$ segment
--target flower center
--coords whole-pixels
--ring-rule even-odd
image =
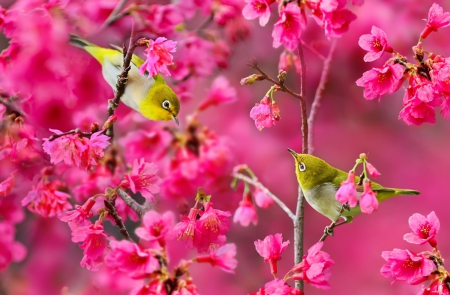
[[[377,51],[381,51],[383,49],[383,45],[382,47],[380,40],[377,38],[376,38],[372,40],[372,44],[373,48],[377,50]]]
[[[421,225],[420,234],[421,238],[424,238],[425,239],[429,237],[430,229],[430,225],[428,224],[424,225]]]

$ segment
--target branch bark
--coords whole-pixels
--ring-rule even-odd
[[[112,216],[115,221],[116,225],[118,226],[121,233],[128,241],[134,242],[130,236],[123,222],[121,217],[118,214],[114,203],[107,200],[104,201],[105,206],[108,210],[109,214]]]
[[[123,190],[119,189],[117,192],[118,196],[135,212],[142,218],[145,214],[147,212],[152,209],[153,204],[147,201],[142,205],[138,204],[134,199]]]

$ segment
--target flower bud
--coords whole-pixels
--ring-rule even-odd
[[[110,116],[104,124],[102,128],[102,130],[104,130],[108,129],[114,124],[117,119],[117,116],[113,115],[111,116]]]
[[[283,70],[280,70],[278,75],[277,77],[280,82],[284,82],[286,80],[287,72]]]
[[[240,84],[243,85],[250,85],[254,83],[255,81],[259,81],[264,80],[264,76],[262,75],[253,74],[249,76],[242,79],[241,78]]]
[[[95,122],[91,124],[90,128],[91,132],[95,133],[95,132],[99,131],[99,123],[97,122]]]

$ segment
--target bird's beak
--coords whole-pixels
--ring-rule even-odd
[[[286,149],[291,153],[294,158],[298,157],[297,156],[297,153],[291,149],[289,148]]]
[[[176,116],[172,114],[173,119],[178,126],[179,126],[179,122],[177,117]]]

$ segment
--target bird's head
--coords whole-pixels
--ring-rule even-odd
[[[144,116],[152,120],[159,121],[163,121],[174,120],[177,124],[179,124],[177,116],[179,112],[180,108],[180,103],[178,98],[174,91],[170,87],[164,83],[156,83],[150,90],[146,98],[141,105],[141,111]]]
[[[317,157],[307,154],[299,154],[291,149],[287,149],[291,153],[295,160],[295,166],[297,178],[303,190],[311,189],[324,183],[332,180],[336,176],[337,169],[331,166],[323,160]]]

